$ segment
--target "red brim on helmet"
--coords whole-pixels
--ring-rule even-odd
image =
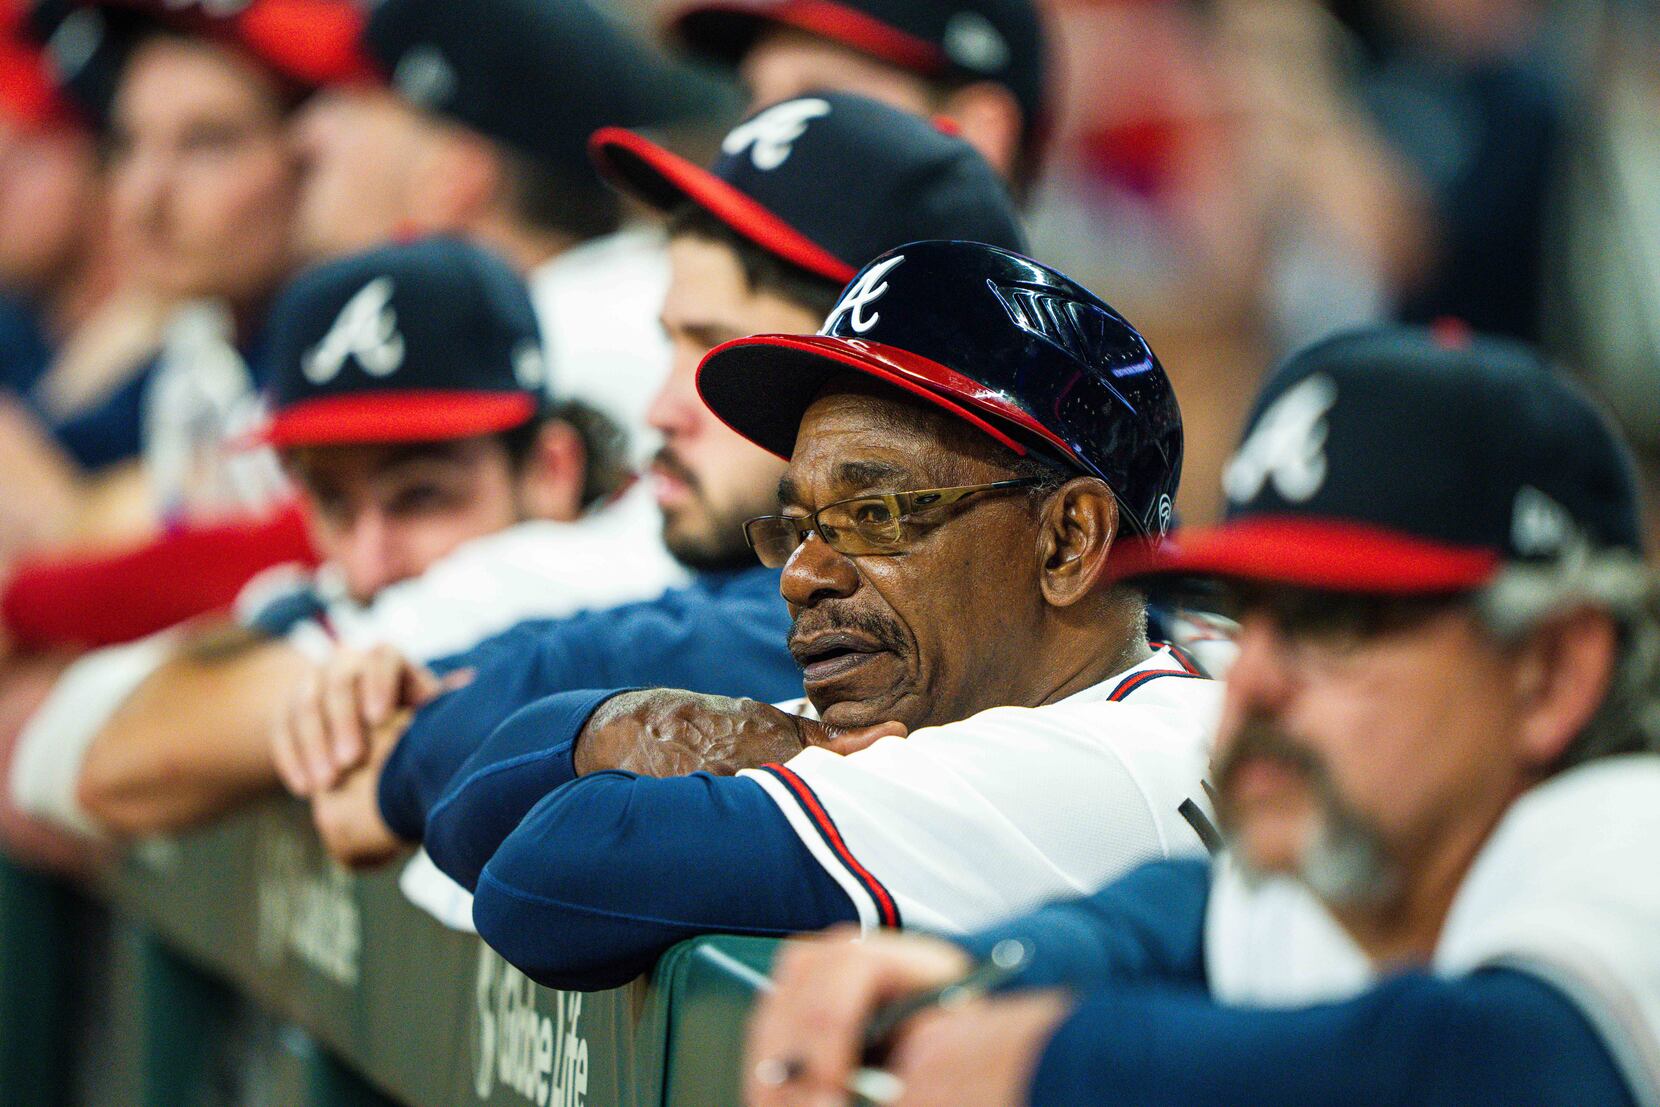
[[[1034,437],[1069,459],[1077,460],[1067,444],[1002,395],[937,362],[893,346],[840,337],[769,334],[729,341],[711,351],[699,366],[696,385],[705,403],[723,422],[744,437],[781,458],[791,457],[801,416],[830,379],[839,373],[857,372],[899,388],[957,416],[1020,455],[1025,455]]]

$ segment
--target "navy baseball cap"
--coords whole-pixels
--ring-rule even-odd
[[[1036,0],[697,0],[672,12],[667,25],[669,35],[697,54],[736,67],[767,24],[789,26],[841,44],[904,69],[931,77],[954,75],[997,82],[1010,89],[1022,109],[1027,128],[1042,130],[1047,116],[1047,58],[1043,25]]]
[[[1344,334],[1297,353],[1269,379],[1253,408],[1241,445],[1224,471],[1225,521],[1210,529],[1181,528],[1161,550],[1116,568],[1121,575],[1166,575],[1254,580],[1327,590],[1400,594],[1455,592],[1481,587],[1506,563],[1551,560],[1572,549],[1641,551],[1638,497],[1630,457],[1612,425],[1580,389],[1525,346],[1493,338],[1444,341],[1427,331],[1393,326]]]
[[[1022,249],[1024,240],[1013,203],[1003,182],[972,147],[926,120],[867,98],[845,93],[825,93],[782,102],[755,113],[726,136],[713,169],[708,171],[632,132],[611,127],[594,134],[590,150],[602,173],[623,191],[666,213],[687,200],[709,212],[737,233],[796,266],[834,282],[845,283],[867,260],[900,243],[921,238],[967,238]]]
[[[800,418],[831,376],[851,371],[874,377],[951,412],[1022,456],[1035,452],[1067,468],[1104,479],[1122,506],[1126,528],[1156,542],[1169,526],[1181,468],[1183,428],[1174,390],[1143,336],[1112,308],[1067,276],[1019,255],[978,242],[913,242],[872,261],[850,284],[818,335],[761,335],[726,343],[711,351],[700,365],[697,385],[706,405],[739,434],[782,458],[792,455]]]
[[[272,416],[258,438],[277,447],[447,440],[496,433],[528,422],[543,408],[547,375],[536,318],[524,283],[506,262],[483,249],[460,240],[433,238],[410,244],[383,247],[318,266],[296,278],[276,300],[268,325],[267,365]]]
[[[594,179],[586,153],[587,138],[602,126],[650,126],[730,111],[730,89],[675,61],[581,0],[381,0],[369,15],[363,45],[390,77],[392,87],[412,104],[448,116],[523,153]]]

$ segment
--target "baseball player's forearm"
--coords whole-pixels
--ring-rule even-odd
[[[591,990],[617,986],[648,970],[659,955],[675,943],[707,932],[780,936],[856,919],[850,898],[807,851],[778,808],[751,779],[702,774],[658,780],[621,772],[601,772],[575,781],[538,804],[498,850],[480,876],[473,916],[481,936],[528,975],[547,986]]]
[[[976,957],[983,959],[1000,940],[1022,938],[1033,952],[1013,987],[1064,987],[1080,992],[1132,983],[1204,986],[1203,928],[1209,891],[1210,864],[1202,860],[1174,860],[1146,863],[1087,898],[1051,904],[977,934],[955,939]]]
[[[1527,1103],[1536,1107],[1623,1106],[1634,1102],[1606,1047],[1580,1011],[1553,987],[1519,971],[1489,970],[1468,977],[1444,980],[1417,973],[1399,976],[1348,1002],[1291,1009],[1258,1009],[1223,1006],[1190,989],[1120,989],[1096,993],[1072,1013],[1047,1045],[1034,1077],[1029,1100],[1058,1107],[1099,1103],[1107,1091],[1116,1102],[1187,1107],[1230,1107],[1243,1103],[1365,1103],[1381,1107],[1457,1107],[1480,1103]]]
[[[91,743],[77,784],[80,803],[91,815],[115,832],[131,835],[168,833],[209,821],[277,782],[270,754],[269,722],[308,665],[304,656],[283,642],[262,642],[211,660],[181,652],[148,678],[117,710]]]
[[[675,689],[575,691],[548,697],[519,710],[491,735],[458,770],[441,798],[427,810],[425,844],[436,865],[469,889],[500,844],[540,800],[581,775],[619,769],[642,776],[666,778],[702,771],[724,776],[796,755],[819,725],[752,700],[703,695]]]

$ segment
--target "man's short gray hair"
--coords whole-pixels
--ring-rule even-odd
[[[1660,752],[1660,576],[1633,553],[1622,552],[1592,553],[1581,548],[1545,565],[1515,564],[1505,567],[1478,600],[1478,611],[1487,628],[1503,641],[1517,642],[1554,616],[1583,606],[1607,611],[1619,629],[1618,655],[1605,700],[1582,733],[1564,752],[1558,770],[1594,759],[1632,752]]]

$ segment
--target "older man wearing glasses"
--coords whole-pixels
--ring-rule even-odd
[[[960,930],[1099,881],[1146,858],[1201,851],[1210,826],[1203,807],[1204,732],[1218,692],[1170,649],[1148,644],[1142,596],[1108,582],[1107,563],[1121,548],[1157,544],[1168,522],[1181,459],[1180,415],[1164,371],[1132,326],[1064,275],[988,245],[916,242],[875,260],[852,281],[820,335],[750,337],[716,348],[702,364],[698,388],[713,411],[746,438],[791,461],[780,486],[782,514],[751,520],[745,531],[763,563],[779,567],[809,702],[801,716],[751,702],[665,691],[590,691],[551,697],[508,719],[462,771],[428,818],[426,846],[436,862],[477,893],[473,919],[486,939],[536,979],[565,988],[611,987],[639,973],[670,943],[704,931],[786,934],[833,921]]]

